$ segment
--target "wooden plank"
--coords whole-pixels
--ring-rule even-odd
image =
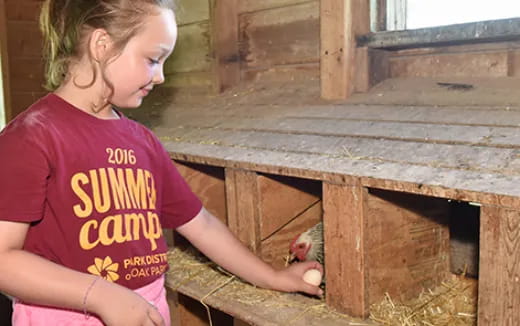
[[[244,69],[267,68],[278,65],[289,65],[307,63],[315,63],[319,61],[319,4],[315,1],[286,7],[240,15],[240,51]]]
[[[499,52],[444,54],[437,54],[416,56],[404,57],[395,57],[390,59],[390,69],[389,77],[393,78],[402,77],[444,77],[463,76],[486,77],[504,77],[508,76],[508,53],[504,51]]]
[[[367,288],[369,304],[379,303],[383,300],[386,293],[392,298],[398,300],[407,300],[415,298],[425,289],[434,288],[447,278],[449,274],[449,258],[450,250],[448,220],[450,211],[449,202],[443,199],[413,195],[402,193],[371,190],[367,198],[365,207],[366,225],[365,247],[366,253],[365,267],[368,271],[369,278]]]
[[[356,54],[356,35],[368,33],[370,24],[369,19],[370,12],[368,6],[368,1],[364,0],[351,0],[347,1],[339,0],[322,0],[320,9],[321,13],[321,77],[322,97],[326,99],[346,99],[349,95],[353,93],[355,86],[355,75],[359,72],[355,70]]]
[[[211,0],[212,20],[212,39],[214,58],[215,87],[217,92],[221,92],[240,83],[240,68],[239,37],[238,6],[237,0]]]
[[[295,179],[285,177],[275,176],[268,177],[264,176],[258,176],[258,184],[260,212],[260,235],[262,240],[266,239],[290,221],[320,200],[321,189],[319,183],[311,180]]]
[[[281,8],[282,7],[289,7],[293,5],[305,3],[310,2],[318,2],[318,0],[266,0],[262,1],[254,0],[242,0],[238,2],[239,13],[255,12],[256,11]]]
[[[520,319],[520,311],[516,308],[520,303],[520,277],[518,273],[520,258],[520,252],[518,248],[520,241],[520,211],[484,205],[481,209],[480,252],[479,294],[478,311],[478,325],[501,325],[514,326]]]
[[[186,128],[169,132],[170,137],[185,139],[195,143],[208,143],[212,142],[222,147],[241,148],[245,149],[274,151],[289,154],[303,154],[332,157],[341,160],[352,160],[361,162],[389,162],[430,167],[441,167],[459,170],[514,175],[520,167],[520,161],[517,155],[518,148],[496,148],[473,145],[466,145],[428,143],[371,138],[367,139],[345,135],[335,136],[303,135],[249,131],[231,130],[192,130]]]
[[[2,83],[2,96],[0,96],[1,101],[0,105],[3,109],[6,122],[10,121],[14,116],[12,112],[11,97],[10,75],[9,68],[8,45],[7,25],[5,0],[0,0],[0,71],[1,75],[0,76]]]
[[[179,172],[189,185],[192,190],[202,202],[205,208],[225,224],[227,223],[226,198],[224,176],[224,169],[215,167],[200,165],[195,165],[184,162],[176,162],[176,166]]]
[[[165,64],[164,69],[165,75],[181,72],[191,72],[212,71],[212,61],[210,58],[210,27],[208,22],[200,22],[198,23],[180,26],[178,30],[178,38],[175,50]]]
[[[226,195],[227,203],[228,227],[237,237],[241,241],[250,249],[257,254],[260,249],[259,212],[258,207],[259,202],[257,186],[257,173],[244,170],[225,168]]]
[[[196,129],[193,133],[197,133],[209,135],[214,133],[217,141],[220,132],[226,132],[241,131],[245,134],[249,131],[276,134],[284,134],[308,136],[327,137],[335,136],[340,137],[354,137],[375,138],[385,140],[399,140],[426,143],[481,146],[486,147],[517,148],[520,141],[517,127],[452,125],[406,122],[364,121],[329,119],[308,119],[290,118],[272,119],[266,118],[262,119],[252,118],[248,119],[227,117],[221,119],[199,120],[196,125],[185,125],[181,127],[188,129]],[[240,137],[233,141],[238,143]]]
[[[210,11],[209,4],[208,0],[190,0],[188,1],[176,1],[176,15],[178,27],[179,26],[196,23],[209,21],[210,17]]]
[[[368,278],[366,262],[366,254],[367,220],[365,215],[367,191],[359,185],[335,185],[328,183],[323,183],[323,208],[325,265],[325,273],[327,282],[326,301],[329,306],[356,317],[366,317],[369,311],[368,290]]]
[[[498,20],[477,22],[411,30],[401,31],[393,31],[373,33],[358,36],[357,44],[361,46],[367,46],[373,48],[391,49],[402,48],[437,46],[452,44],[468,44],[482,42],[491,42],[517,40],[520,35],[520,18]]]
[[[254,119],[260,117],[270,119],[298,119],[323,121],[332,120],[348,120],[382,122],[420,123],[453,125],[510,127],[518,127],[520,123],[520,107],[488,106],[427,106],[356,104],[328,105],[299,105],[275,105],[246,102],[254,108],[254,114],[243,109],[242,104],[230,107],[220,111],[221,103],[210,103],[206,106],[198,108],[197,119],[201,116],[214,119],[218,122],[231,118],[240,119]],[[188,125],[199,124],[194,121],[195,115],[187,108],[181,108],[177,105],[168,108],[175,116],[178,125]],[[240,128],[240,123],[235,127]]]
[[[261,242],[261,253],[260,257],[267,263],[278,269],[285,267],[286,263],[285,259],[289,253],[289,246],[292,240],[299,234],[307,230],[322,220],[322,206],[321,201],[317,201],[310,207],[269,237]],[[287,203],[286,201],[282,203]]]
[[[497,205],[515,208],[520,208],[520,195],[518,188],[520,176],[495,173],[477,172],[466,170],[457,170],[433,166],[425,166],[400,163],[369,161],[361,161],[354,159],[349,159],[345,157],[337,158],[324,155],[314,155],[306,153],[290,153],[257,149],[250,149],[183,142],[175,142],[163,139],[163,143],[169,152],[172,158],[196,163],[227,167],[238,167],[263,173],[275,174],[333,182],[344,182],[354,177],[360,178],[362,185],[367,187],[419,194],[430,196]]]

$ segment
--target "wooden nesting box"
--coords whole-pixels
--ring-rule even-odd
[[[447,219],[449,210],[448,201],[424,196],[377,190],[370,190],[359,185],[335,184],[307,179],[260,173],[244,169],[224,168],[178,162],[179,169],[192,188],[203,201],[206,207],[224,221],[240,240],[265,261],[278,268],[284,267],[290,243],[295,236],[323,220],[325,228],[325,266],[327,282],[327,302],[334,307],[354,315],[367,316],[369,305],[380,301],[386,292],[395,298],[406,299],[414,297],[424,289],[435,285],[447,277],[449,270],[449,235]]]

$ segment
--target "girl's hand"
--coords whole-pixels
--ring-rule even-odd
[[[89,295],[87,303],[87,308],[101,318],[106,326],[164,326],[165,322],[157,309],[145,299],[136,293],[124,287],[106,282],[98,282],[92,289]]]
[[[311,295],[322,296],[324,292],[319,287],[306,283],[303,279],[303,274],[310,269],[318,269],[323,275],[323,269],[322,265],[314,261],[310,261],[308,262],[296,263],[289,266],[285,269],[281,270],[275,272],[275,276],[271,287],[272,289],[287,292],[303,292]]]

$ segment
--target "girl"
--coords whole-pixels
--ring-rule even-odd
[[[175,169],[166,152],[151,131],[123,116],[115,107],[137,108],[153,87],[164,81],[163,65],[175,46],[177,31],[172,2],[168,0],[53,0],[43,2],[41,25],[45,41],[47,86],[51,91],[8,125],[0,135],[0,274],[0,290],[15,297],[13,325],[169,325],[170,319],[164,291],[164,274],[167,268],[166,247],[161,227],[174,228],[210,258],[227,270],[258,286],[284,291],[300,291],[320,295],[321,290],[302,281],[304,271],[322,266],[314,262],[293,265],[285,270],[276,271],[247,250],[220,221],[205,210]]]

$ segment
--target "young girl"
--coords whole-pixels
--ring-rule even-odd
[[[164,275],[167,268],[166,247],[161,227],[176,229],[201,251],[225,269],[258,286],[284,291],[300,291],[319,295],[321,290],[302,281],[302,275],[310,268],[322,268],[317,262],[302,263],[277,271],[264,263],[241,244],[220,221],[205,210],[180,176],[157,138],[143,126],[124,117],[116,107],[137,108],[153,87],[164,81],[163,65],[175,46],[177,31],[172,2],[168,0],[91,0],[75,1],[44,1],[41,18],[42,30],[46,41],[47,85],[51,92],[34,104],[7,126],[0,136],[0,290],[15,297],[13,325],[169,325],[170,318],[165,296]]]

